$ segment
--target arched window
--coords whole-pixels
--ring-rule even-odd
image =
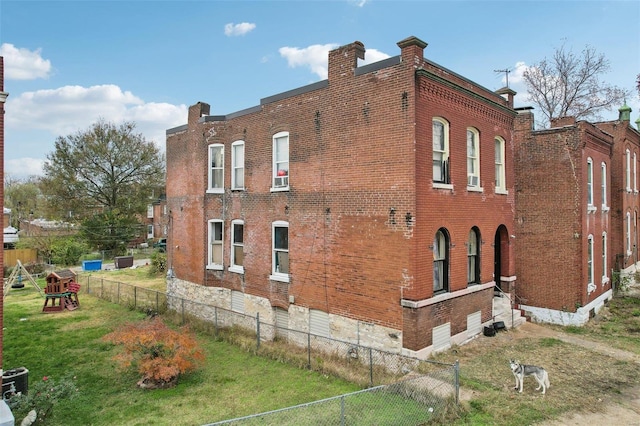
[[[434,281],[433,283],[434,293],[445,292],[449,290],[448,276],[449,256],[449,239],[448,232],[443,227],[437,231],[434,239],[433,250],[433,255],[434,259],[433,266],[433,273]]]
[[[468,269],[468,285],[471,285],[480,283],[480,259],[479,255],[480,239],[479,230],[476,226],[470,230],[467,245]]]

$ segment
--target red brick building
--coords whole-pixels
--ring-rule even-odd
[[[612,231],[611,245],[612,267],[623,272],[636,272],[639,260],[638,249],[638,215],[640,208],[640,131],[640,118],[636,123],[639,129],[633,128],[630,122],[631,109],[626,105],[619,109],[619,120],[595,123],[596,126],[612,136],[614,140],[612,170],[612,187],[616,189],[611,192],[611,225]]]
[[[145,226],[145,237],[144,241],[155,240],[167,237],[168,229],[168,220],[166,199],[166,195],[163,194],[149,204],[148,203],[146,216],[144,220]]]
[[[426,44],[413,36],[398,43],[401,55],[358,68],[357,63],[366,54],[363,44],[358,41],[329,52],[328,79],[261,100],[260,105],[228,115],[210,115],[209,104],[199,103],[190,108],[187,125],[167,130],[167,205],[169,210],[168,259],[171,270],[168,293],[255,315],[276,325],[422,357],[479,333],[483,324],[491,322],[495,284],[510,292],[515,281],[513,234],[514,230],[513,92],[494,93],[422,57]]]
[[[530,109],[520,109],[515,125],[516,205],[516,272],[518,279],[516,301],[527,316],[537,321],[578,325],[583,324],[612,297],[611,271],[615,249],[612,203],[616,186],[615,176],[614,137],[590,123],[569,117],[552,121],[550,129],[533,130],[534,117]]]

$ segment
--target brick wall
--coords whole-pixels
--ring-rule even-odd
[[[573,312],[611,287],[600,284],[603,273],[602,258],[602,235],[605,231],[609,236],[610,211],[602,210],[601,183],[601,163],[607,163],[607,182],[611,182],[611,152],[613,140],[588,123],[566,118],[555,123],[558,127],[532,132],[533,114],[525,111],[517,117],[515,126],[516,160],[516,250],[518,283],[516,292],[518,303],[562,311]],[[594,283],[598,288],[587,295],[587,239],[590,234],[594,239]],[[593,210],[587,207],[587,177],[586,168],[588,157],[593,161]],[[612,192],[610,185],[607,193]]]
[[[473,225],[481,232],[481,283],[493,282],[495,235],[501,227],[511,233],[513,226],[514,199],[511,128],[514,115],[501,97],[474,86],[486,99],[470,95],[470,82],[464,80],[465,87],[451,88],[451,84],[416,77],[416,68],[434,67],[423,60],[421,43],[409,38],[400,43],[402,60],[383,68],[356,76],[357,59],[366,53],[359,41],[330,52],[328,84],[263,100],[259,107],[227,117],[202,116],[203,104],[191,106],[187,126],[167,134],[167,201],[171,216],[169,260],[180,280],[237,290],[267,299],[275,306],[287,309],[292,295],[296,305],[403,331],[408,337],[409,349],[419,349],[430,340],[430,329],[421,329],[453,320],[453,331],[465,330],[467,314],[481,309],[484,320],[490,320],[491,292],[456,298],[439,306],[410,313],[401,307],[401,299],[424,300],[433,296],[433,240],[438,228],[446,227],[451,237],[451,292],[467,288],[467,262],[466,241]],[[432,183],[431,119],[435,114],[451,121],[451,156],[455,161],[452,178],[454,190],[434,190]],[[289,225],[290,283],[270,280],[272,256],[272,222],[285,220]],[[272,135],[289,131],[289,191],[272,192]],[[466,191],[466,127],[475,126],[481,135],[481,174],[483,193]],[[225,145],[225,190],[223,194],[206,194],[207,146],[216,143]],[[207,220],[224,220],[224,270],[206,270]],[[244,220],[244,275],[228,271],[230,221]],[[508,195],[494,193],[494,161],[493,138],[500,135],[506,142]],[[242,139],[245,144],[245,191],[230,191],[231,142]],[[500,244],[504,245],[501,276],[510,276],[516,273],[508,244],[508,234],[503,231]],[[441,314],[433,316],[430,309],[437,309]]]

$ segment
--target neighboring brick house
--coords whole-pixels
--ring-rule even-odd
[[[516,276],[511,235],[514,231],[513,91],[492,92],[422,57],[426,44],[413,36],[398,43],[401,55],[358,68],[356,60],[364,58],[365,48],[359,41],[329,52],[328,79],[261,100],[261,105],[224,116],[209,116],[209,105],[200,102],[189,109],[188,124],[167,130],[167,204],[169,211],[168,260],[170,269],[168,293],[253,315],[259,313],[262,322],[421,357],[482,332],[482,325],[491,322],[495,282],[506,291],[512,291]]]
[[[144,221],[146,228],[146,240],[155,240],[167,237],[168,227],[168,220],[166,199],[166,195],[163,194],[147,206],[147,212]]]
[[[515,128],[516,204],[516,271],[518,278],[516,301],[522,311],[533,320],[568,325],[583,325],[612,297],[612,272],[621,234],[615,218],[620,216],[620,179],[624,158],[616,153],[620,148],[613,135],[594,124],[568,117],[552,121],[549,129],[533,130],[534,116],[528,107],[519,110]]]
[[[640,118],[636,122],[638,129],[632,127],[630,121],[631,108],[625,105],[619,109],[619,120],[594,123],[597,127],[613,136],[614,142],[612,170],[612,185],[614,189],[611,193],[611,225],[612,233],[610,254],[613,261],[612,268],[628,272],[635,272],[639,261],[638,248],[638,215],[640,208],[640,131]]]

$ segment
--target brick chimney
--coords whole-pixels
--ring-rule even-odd
[[[518,93],[507,87],[504,87],[500,89],[495,92],[502,97],[507,100],[507,105],[511,108],[515,107],[514,106],[514,97]]]
[[[414,36],[411,36],[397,43],[401,50],[402,61],[409,64],[414,64],[414,67],[420,67],[424,58],[424,49],[429,45],[425,42]]]
[[[553,128],[567,126],[575,125],[576,123],[576,118],[573,116],[568,116],[564,117],[552,118],[550,121],[550,127]]]
[[[352,43],[338,48],[329,52],[328,63],[328,78],[330,82],[337,79],[347,76],[354,76],[354,71],[357,67],[357,59],[364,59],[365,53],[365,48],[362,42],[356,41]]]
[[[190,127],[193,125],[197,124],[199,119],[203,116],[209,115],[210,109],[210,105],[206,103],[202,102],[198,102],[198,103],[189,107],[188,118],[188,126]]]

